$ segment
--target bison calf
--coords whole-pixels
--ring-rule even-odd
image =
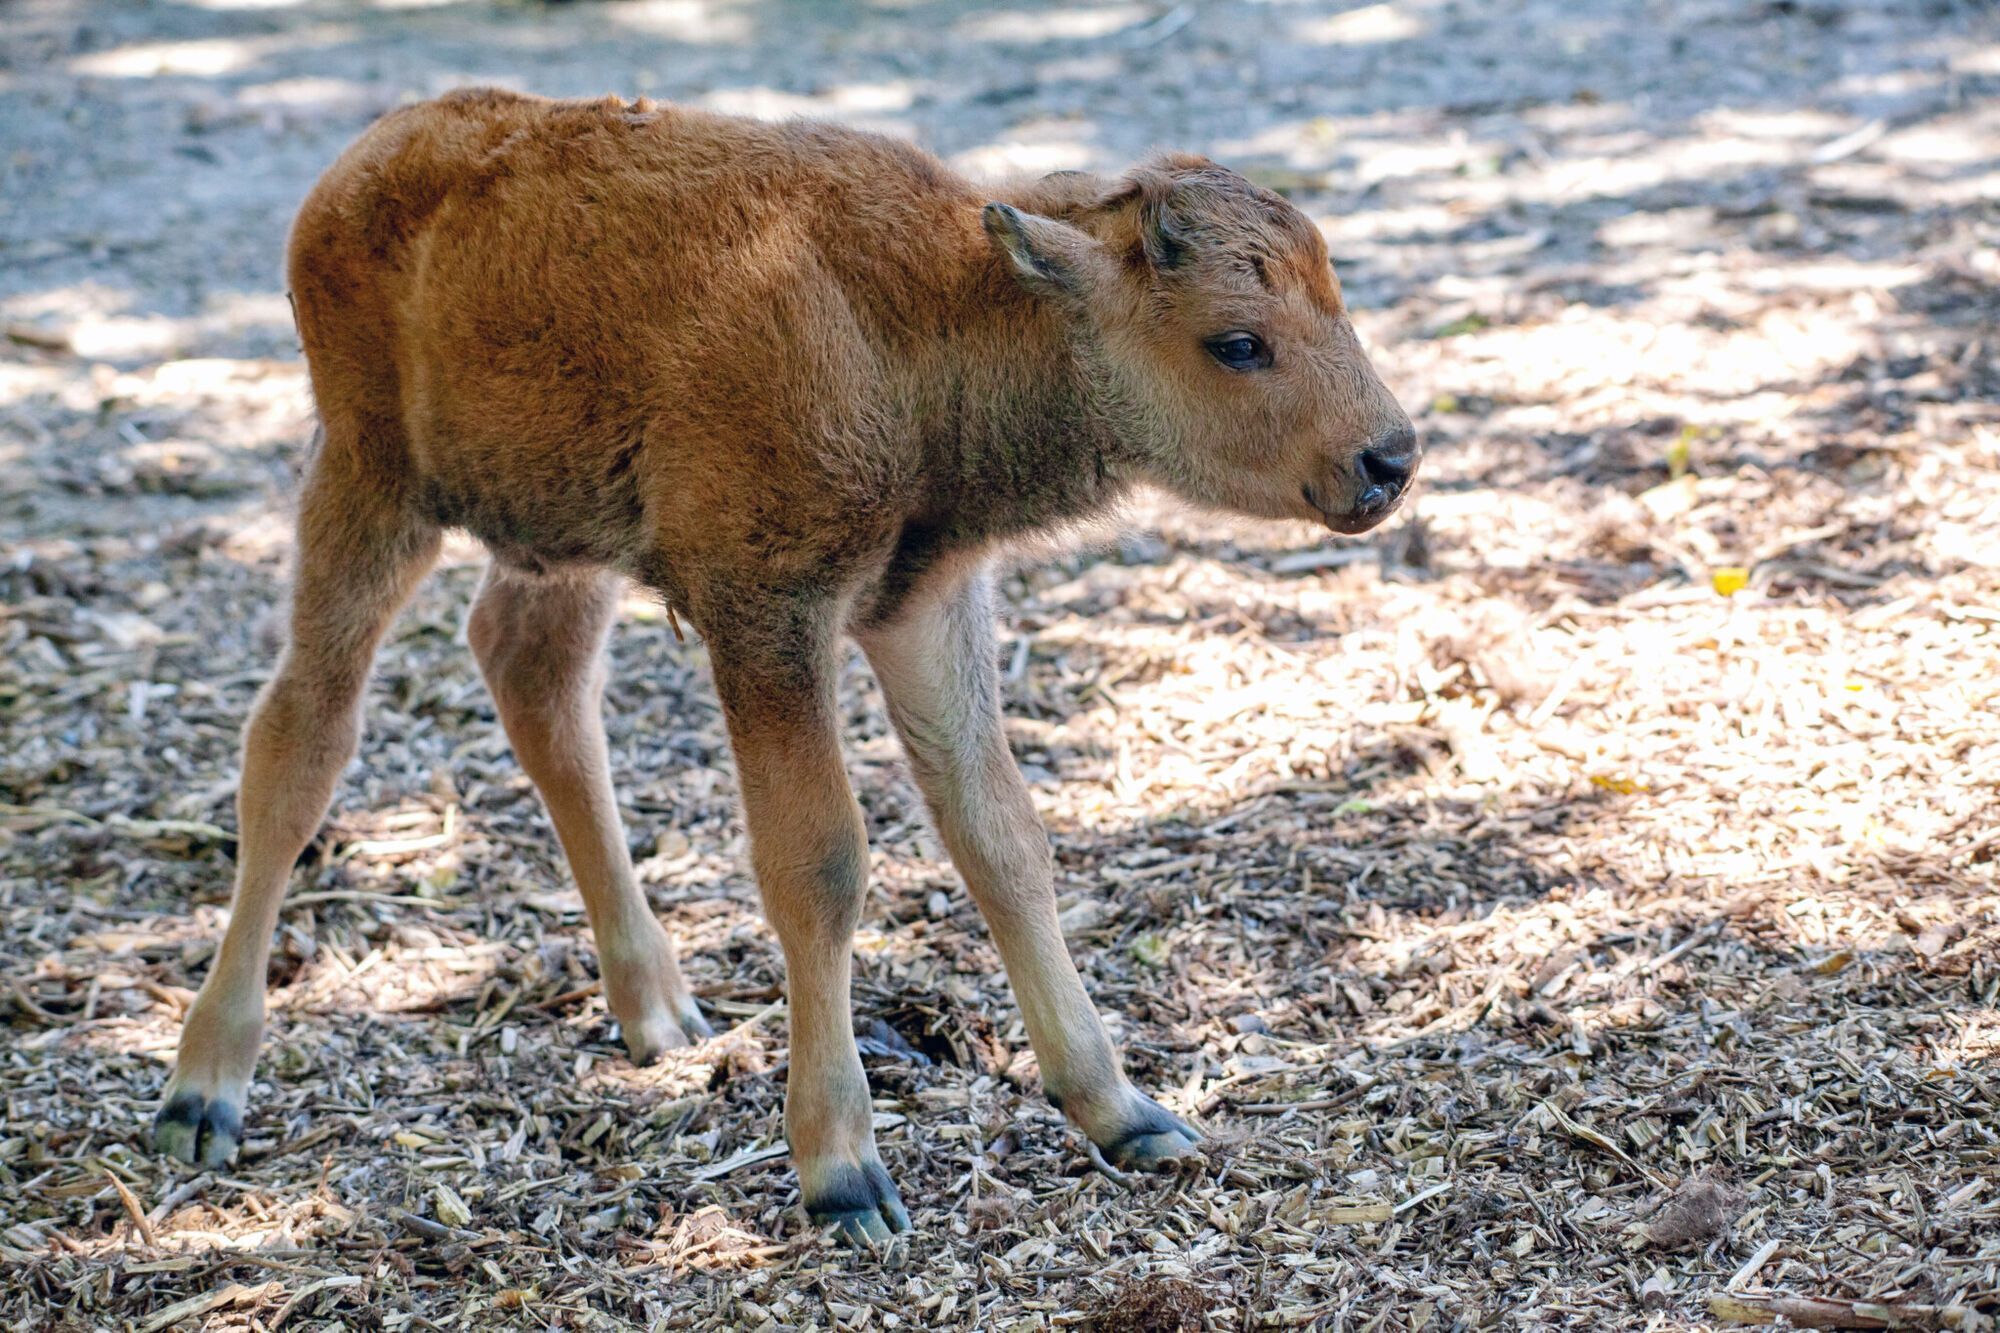
[[[320,821],[355,742],[362,689],[379,638],[454,526],[483,539],[494,557],[470,617],[469,638],[517,756],[542,793],[588,908],[610,1008],[636,1061],[709,1032],[635,880],[615,805],[600,710],[602,648],[622,578],[636,579],[703,634],[734,749],[758,886],[786,956],[792,1046],[785,1126],[810,1216],[874,1239],[909,1225],[873,1141],[870,1098],[850,1023],[850,950],[867,864],[863,822],[841,765],[834,686],[843,634],[865,649],[934,819],[1002,951],[1052,1101],[1115,1164],[1151,1168],[1184,1154],[1197,1135],[1130,1084],[1058,933],[1047,841],[1002,735],[988,562],[1009,540],[1084,520],[1145,482],[1201,505],[1361,532],[1393,510],[1418,460],[1410,423],[1374,374],[1351,327],[1319,233],[1293,206],[1202,158],[1164,155],[1109,180],[1073,173],[984,193],[913,146],[825,124],[761,124],[641,101],[564,102],[473,90],[393,113],[371,128],[315,186],[294,224],[287,267],[321,425],[299,503],[290,643],[247,728],[239,799],[240,855],[230,926],[186,1026],[155,1131],[162,1151],[213,1166],[233,1154],[261,1031],[268,949],[290,868]]]

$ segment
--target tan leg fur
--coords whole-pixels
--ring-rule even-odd
[[[862,632],[862,642],[928,805],[959,870],[992,930],[1025,1019],[1049,1097],[1115,1164],[1151,1168],[1184,1156],[1196,1140],[1194,1132],[1132,1087],[1078,976],[1058,927],[1048,842],[1024,781],[1006,745],[999,706],[990,585],[982,572],[915,597],[897,621]]]
[[[436,558],[437,530],[405,518],[386,503],[369,503],[342,474],[343,457],[329,449],[319,457],[302,496],[290,642],[246,729],[238,797],[239,857],[229,925],[208,976],[185,1020],[177,1061],[156,1124],[156,1143],[171,1156],[214,1167],[229,1159],[241,1134],[242,1113],[265,1017],[266,972],[272,935],[292,867],[323,818],[341,770],[355,752],[360,701],[377,644],[391,619]]]
[[[665,1050],[711,1034],[682,980],[670,940],[636,882],[616,806],[601,709],[605,675],[602,650],[623,580],[603,569],[540,575],[514,571],[496,562],[489,570],[472,609],[467,634],[518,759],[541,793],[580,889],[598,946],[605,997],[634,1062],[647,1063]]]

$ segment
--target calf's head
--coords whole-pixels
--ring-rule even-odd
[[[1147,479],[1194,503],[1265,517],[1307,517],[1345,534],[1366,531],[1392,512],[1414,474],[1419,454],[1410,421],[1375,373],[1354,334],[1320,232],[1292,204],[1203,158],[1173,156],[1154,160],[1109,185],[1084,177],[1046,181],[1038,194],[1054,217],[994,202],[984,208],[985,231],[1022,286],[1058,308],[1085,365],[1094,409],[1111,425]]]

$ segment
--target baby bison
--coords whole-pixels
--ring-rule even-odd
[[[1130,1084],[1058,932],[1047,841],[1002,733],[989,563],[1010,540],[1076,523],[1146,482],[1200,505],[1361,533],[1392,512],[1418,461],[1411,424],[1371,369],[1347,316],[1320,234],[1286,201],[1197,156],[1162,155],[1109,180],[1071,172],[984,193],[911,145],[818,123],[764,124],[640,101],[567,102],[472,90],[385,116],[335,164],[306,199],[289,241],[288,274],[322,428],[299,503],[290,645],[247,726],[239,800],[240,856],[229,928],[186,1025],[155,1133],[162,1152],[213,1166],[232,1156],[263,1023],[267,953],[290,868],[316,829],[357,740],[359,705],[377,641],[455,526],[478,536],[494,557],[469,618],[469,638],[515,752],[542,794],[589,911],[608,1005],[636,1062],[710,1033],[635,879],[616,808],[601,717],[602,647],[624,577],[638,581],[702,633],[733,745],[756,877],[787,962],[791,1041],[786,1130],[810,1217],[873,1240],[907,1228],[907,1214],[879,1158],[850,1016],[850,942],[864,893],[865,827],[843,771],[834,687],[844,634],[865,650],[930,810],[1002,953],[1051,1099],[1113,1164],[1149,1169],[1186,1155],[1197,1134]]]

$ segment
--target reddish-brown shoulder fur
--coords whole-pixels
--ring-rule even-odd
[[[468,527],[511,560],[603,562],[694,596],[709,564],[759,557],[773,580],[890,542],[912,507],[925,507],[923,440],[964,341],[1060,343],[1051,322],[1004,279],[978,226],[980,196],[932,157],[902,142],[817,123],[764,124],[639,101],[560,102],[484,90],[460,93],[385,116],[329,171],[304,204],[291,237],[289,273],[317,396],[328,414],[365,423],[356,439],[328,439],[328,449],[349,449],[375,489],[408,494],[437,520]]]

